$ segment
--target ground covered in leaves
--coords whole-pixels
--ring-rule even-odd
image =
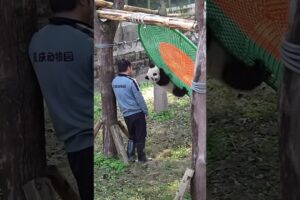
[[[275,200],[279,199],[280,193],[279,181],[280,175],[279,167],[278,136],[277,94],[267,86],[263,85],[252,92],[242,95],[231,90],[210,79],[208,91],[208,143],[207,163],[208,183],[208,199],[221,200],[251,200]]]
[[[275,92],[265,85],[250,93],[240,94],[225,87],[213,80],[209,80],[207,101],[208,111],[207,164],[208,199],[215,200],[275,200],[279,199],[279,166],[277,112],[277,97]],[[146,165],[135,164],[125,167],[120,160],[113,158],[107,158],[102,155],[102,138],[100,133],[96,139],[95,154],[95,200],[149,200],[172,200],[175,196],[179,182],[184,173],[185,169],[191,165],[191,115],[191,98],[187,97],[178,99],[169,94],[169,110],[160,114],[153,113],[153,89],[151,85],[143,84],[142,90],[150,110],[150,116],[148,120],[148,137],[146,151],[155,160]],[[100,95],[95,94],[95,120],[99,119],[101,114]],[[188,191],[184,199],[191,199]]]

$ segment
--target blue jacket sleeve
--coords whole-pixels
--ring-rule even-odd
[[[131,87],[136,100],[138,104],[142,110],[145,114],[146,115],[148,115],[148,109],[143,96],[142,95],[142,94],[136,82],[135,83],[135,79],[134,81],[133,79]]]

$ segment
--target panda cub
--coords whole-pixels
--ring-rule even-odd
[[[146,80],[150,80],[151,82],[156,84],[164,88],[168,91],[170,92],[177,97],[182,97],[188,93],[188,92],[185,88],[181,89],[173,84],[163,69],[159,68],[152,63],[150,63],[149,66],[149,68],[146,76],[145,77]]]
[[[256,59],[253,66],[248,66],[227,52],[218,42],[215,38],[212,37],[209,27],[207,27],[207,74],[218,80],[228,86],[234,89],[241,91],[249,91],[254,89],[260,85],[270,74],[270,72],[267,72],[262,61]]]

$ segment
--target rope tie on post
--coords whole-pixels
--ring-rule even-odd
[[[148,16],[151,16],[151,14],[139,13],[135,13],[131,14],[129,18],[130,22],[135,23],[139,23],[144,24],[144,18]]]
[[[296,73],[300,74],[300,45],[298,45],[291,43],[286,40],[284,40],[281,49],[282,59],[285,66],[289,69]]]
[[[193,81],[192,84],[192,90],[200,94],[206,94],[206,83],[196,82]]]

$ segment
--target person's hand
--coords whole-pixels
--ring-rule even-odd
[[[147,122],[148,117],[149,116],[145,115],[145,119]]]

